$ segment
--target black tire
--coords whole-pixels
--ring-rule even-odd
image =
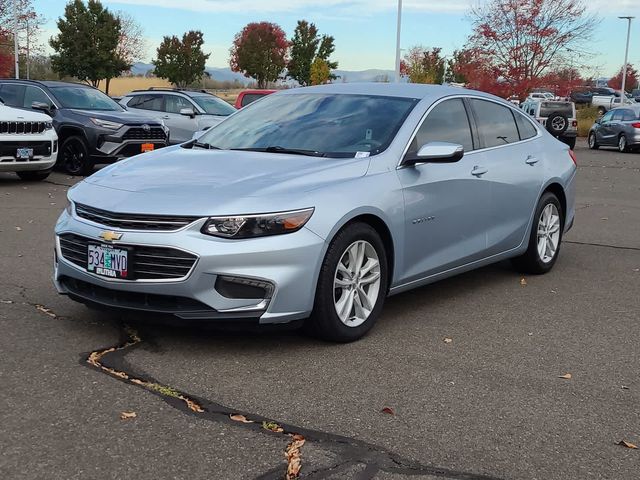
[[[596,136],[595,132],[590,132],[588,138],[588,144],[589,148],[595,150],[599,149],[600,145],[597,142]]]
[[[93,171],[94,165],[90,157],[89,150],[85,140],[79,136],[72,136],[65,139],[61,144],[58,156],[58,164],[64,172],[75,176],[79,175],[84,176],[90,175]]]
[[[552,192],[545,192],[542,196],[536,208],[535,214],[529,238],[527,251],[522,255],[513,259],[512,261],[515,267],[520,271],[524,273],[535,274],[542,274],[546,273],[552,269],[560,253],[565,221],[565,215],[559,200]],[[559,214],[560,225],[559,226],[559,236],[557,248],[553,257],[550,261],[546,262],[542,260],[538,251],[538,226],[542,212],[550,204],[554,204]]]
[[[565,137],[563,136],[558,139],[570,147],[571,150],[575,149],[576,139],[576,137]]]
[[[41,181],[47,178],[51,174],[52,169],[45,169],[47,170],[33,171],[24,171],[16,172],[19,178],[25,181]]]
[[[364,336],[373,326],[381,312],[387,292],[388,284],[388,265],[384,245],[378,233],[370,225],[363,223],[354,223],[346,226],[333,239],[327,251],[320,271],[312,314],[305,322],[305,330],[314,336],[324,340],[344,343],[354,341]],[[358,240],[363,240],[369,243],[374,249],[379,261],[380,271],[380,283],[376,301],[369,315],[360,326],[349,326],[342,322],[336,310],[335,301],[334,279],[339,262],[350,246]]]
[[[546,123],[546,129],[553,135],[557,137],[561,136],[567,129],[569,125],[569,120],[566,116],[561,113],[557,112],[552,112],[548,117]]]
[[[627,153],[631,150],[630,149],[628,145],[626,136],[623,134],[621,134],[618,139],[618,148],[619,152],[623,153]]]

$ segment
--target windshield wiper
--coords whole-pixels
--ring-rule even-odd
[[[206,149],[211,149],[220,150],[220,148],[212,145],[208,143],[204,143],[196,141],[192,144],[192,146],[201,148]]]
[[[325,153],[317,151],[301,149],[287,148],[280,146],[268,146],[270,147],[254,148],[237,148],[231,150],[247,151],[251,151],[273,153],[280,153],[300,155],[308,156],[321,157],[326,156]]]

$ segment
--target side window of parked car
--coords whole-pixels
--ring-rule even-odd
[[[49,98],[40,88],[31,86],[26,86],[24,94],[23,107],[26,108],[32,108],[32,104],[35,102],[47,104],[51,108],[51,102]]]
[[[6,83],[1,85],[0,86],[0,96],[4,100],[5,105],[13,107],[21,107],[23,103],[24,93],[25,88],[24,85]]]
[[[525,116],[519,113],[512,114],[515,116],[520,140],[523,140],[531,138],[537,135],[537,130]]]
[[[605,123],[611,121],[614,112],[613,111],[609,111],[602,117],[600,122],[603,123]]]
[[[148,110],[159,111],[163,111],[163,99],[161,95],[137,95],[132,98],[128,104],[128,107]]]
[[[179,114],[181,109],[191,109],[195,111],[194,106],[186,99],[182,97],[175,95],[165,95],[165,112],[170,113]]]
[[[617,109],[619,110],[613,110],[613,112],[612,121],[622,121],[623,119],[623,110]]]
[[[511,111],[508,107],[489,101],[474,99],[470,100],[474,109],[478,126],[478,132],[481,142],[485,148],[509,144],[520,140],[514,117]]]
[[[410,150],[416,152],[425,144],[431,142],[447,142],[462,145],[465,151],[469,151],[473,150],[473,144],[470,125],[466,110],[462,99],[452,99],[443,101],[433,108],[420,127],[412,143]]]
[[[632,110],[625,109],[623,112],[623,116],[622,121],[635,121],[639,119],[640,117],[638,114],[634,113],[634,111]]]

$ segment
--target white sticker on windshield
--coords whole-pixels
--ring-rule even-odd
[[[368,157],[370,156],[370,152],[363,151],[359,151],[355,153],[355,157],[353,158],[363,158]]]

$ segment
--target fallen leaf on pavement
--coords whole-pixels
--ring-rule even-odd
[[[621,388],[627,390],[629,389],[629,387],[625,385],[622,385]]]
[[[527,282],[525,278],[521,278],[520,283],[521,286],[526,286],[527,284]]]
[[[394,410],[390,407],[385,407],[380,411],[383,413],[389,414],[391,415],[395,415],[395,414]]]
[[[120,415],[120,419],[123,420],[127,420],[132,419],[137,417],[137,415],[135,412],[131,411],[123,411]]]
[[[58,316],[54,313],[49,309],[41,305],[36,305],[36,309],[41,312],[53,318],[55,318]]]
[[[22,231],[22,228],[18,226],[17,226],[14,228],[18,231]]]
[[[567,379],[571,379],[572,377],[573,376],[569,373],[567,373],[565,374],[560,376],[557,378]]]
[[[5,304],[11,304],[14,302],[11,300],[0,300],[0,303]]]
[[[244,423],[255,423],[252,421],[247,419],[244,415],[236,414],[232,414],[231,416],[230,414],[230,419],[236,421]]]
[[[622,440],[618,442],[617,445],[623,446],[630,449],[638,449],[638,447],[634,444]]]
[[[451,343],[452,343],[452,339],[447,337],[445,339],[444,337],[444,342],[448,344]]]
[[[281,426],[274,422],[269,422],[263,421],[262,426],[265,429],[278,433],[282,433],[284,430]]]

